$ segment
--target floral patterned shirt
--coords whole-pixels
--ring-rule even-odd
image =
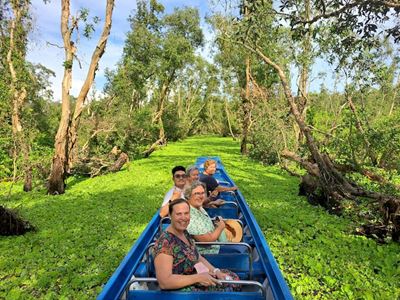
[[[168,231],[164,231],[156,241],[153,250],[154,259],[158,254],[163,253],[172,256],[173,258],[172,274],[188,275],[195,274],[197,270],[193,267],[199,261],[199,253],[192,238],[187,231],[184,232],[185,236],[191,245],[188,245],[172,233]],[[230,285],[224,284],[217,286],[203,286],[196,284],[197,285],[192,285],[179,289],[179,291],[239,291],[240,287],[236,285]],[[229,275],[234,280],[239,280],[239,277],[234,273],[228,270],[223,269],[221,271]]]
[[[190,243],[190,245],[188,245],[179,238],[172,233],[168,231],[164,231],[156,241],[153,249],[154,259],[158,254],[163,253],[172,256],[173,260],[172,273],[175,274],[188,275],[197,273],[194,266],[199,260],[199,254],[193,240],[187,231],[184,232],[185,236]]]

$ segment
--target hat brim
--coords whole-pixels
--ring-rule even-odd
[[[230,219],[226,220],[225,221],[225,226],[226,226],[224,230],[228,241],[231,242],[241,242],[243,235],[243,230],[241,225],[238,221]]]

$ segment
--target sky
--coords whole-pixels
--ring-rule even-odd
[[[60,23],[61,7],[60,0],[51,0],[50,3],[44,4],[42,0],[32,0],[34,20],[34,32],[31,34],[28,53],[28,61],[35,63],[39,63],[55,72],[56,77],[51,78],[52,87],[55,101],[61,101],[61,85],[63,73],[64,50],[50,44],[63,45],[60,29]],[[95,81],[95,91],[101,92],[106,81],[104,74],[106,68],[114,69],[121,57],[125,40],[126,34],[130,29],[128,20],[129,15],[133,15],[136,8],[136,0],[116,0],[113,14],[113,18],[111,32],[107,43],[106,50],[100,61]],[[96,27],[95,34],[89,40],[82,36],[77,46],[77,54],[82,66],[80,70],[78,63],[74,61],[71,94],[77,96],[86,76],[87,70],[89,66],[92,53],[101,33],[103,25],[101,20]],[[181,7],[186,6],[197,7],[203,20],[202,23],[203,30],[208,28],[204,22],[204,17],[210,10],[208,1],[186,0],[162,0],[158,2],[163,4],[167,12],[173,11],[174,7]],[[74,14],[81,8],[88,8],[90,12],[90,16],[97,16],[104,20],[106,3],[106,0],[71,0],[71,13]],[[205,30],[205,36],[209,46],[212,37],[210,31]],[[202,50],[209,54],[209,49],[207,48]]]
[[[60,0],[52,0],[46,4],[41,0],[32,0],[35,28],[30,37],[28,60],[34,63],[39,63],[54,71],[57,76],[50,79],[55,101],[61,101],[61,85],[63,72],[64,50],[50,44],[63,45],[60,29],[60,21],[61,7]],[[121,57],[126,35],[130,28],[128,20],[129,15],[133,15],[136,8],[136,0],[116,0],[113,15],[112,26],[105,53],[101,59],[95,81],[94,88],[97,94],[101,94],[106,80],[104,73],[106,68],[114,69]],[[77,45],[77,54],[82,66],[81,70],[76,60],[74,63],[72,81],[71,95],[77,96],[86,76],[92,53],[102,31],[103,23],[100,21],[93,36],[89,40],[82,36]],[[159,0],[164,6],[167,12],[173,11],[174,7],[190,6],[198,8],[202,19],[202,26],[206,41],[206,46],[202,51],[202,55],[210,57],[210,49],[213,36],[211,31],[204,21],[204,17],[210,14],[214,6],[209,2],[216,2],[212,0]],[[75,14],[80,8],[89,8],[91,17],[97,16],[104,20],[106,0],[71,0],[71,13]],[[331,73],[326,64],[320,63],[313,71],[313,79],[321,71]],[[318,90],[323,80],[314,80],[311,84],[310,90]],[[293,90],[297,91],[295,79],[292,85]],[[293,69],[293,79],[297,76]]]

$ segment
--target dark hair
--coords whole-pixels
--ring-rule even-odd
[[[173,175],[178,171],[182,171],[186,173],[186,171],[185,167],[181,166],[175,166],[172,170],[172,175]]]
[[[186,203],[190,208],[189,204],[186,199],[180,198],[176,199],[171,201],[170,199],[168,209],[170,215],[172,214],[173,208],[176,205],[182,203]]]

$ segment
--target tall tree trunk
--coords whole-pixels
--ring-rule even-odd
[[[107,0],[106,17],[104,28],[96,48],[93,53],[91,62],[87,76],[79,94],[72,119],[71,118],[70,95],[72,76],[73,59],[76,51],[73,41],[71,39],[73,31],[78,27],[78,20],[72,17],[70,25],[70,0],[62,0],[61,27],[61,31],[63,39],[65,55],[64,68],[64,74],[62,84],[62,110],[60,122],[55,141],[55,152],[53,157],[51,173],[49,178],[48,189],[48,194],[61,194],[65,192],[65,179],[70,169],[70,161],[72,158],[77,139],[77,133],[85,99],[95,77],[99,61],[104,52],[111,25],[111,18],[114,5],[114,0]]]
[[[143,152],[145,158],[149,157],[158,147],[166,144],[166,140],[164,126],[162,118],[165,107],[165,102],[168,96],[170,86],[175,77],[175,69],[163,84],[161,88],[159,102],[158,100],[157,111],[153,119],[153,123],[157,123],[159,127],[159,137],[148,149]]]
[[[14,15],[10,22],[9,47],[6,58],[10,73],[11,79],[10,87],[12,95],[12,129],[15,148],[13,152],[15,162],[20,153],[22,152],[24,180],[23,191],[32,191],[32,172],[29,160],[30,147],[29,142],[24,133],[20,116],[24,104],[26,100],[27,92],[23,82],[18,77],[17,71],[14,65],[15,63],[14,58],[16,57],[20,59],[20,64],[24,64],[25,58],[25,48],[21,49],[17,47],[25,47],[26,41],[26,31],[23,24],[23,19],[27,12],[29,7],[29,1],[11,1],[12,10]]]
[[[62,83],[62,108],[61,117],[58,130],[55,139],[55,150],[52,162],[52,166],[48,184],[48,194],[63,194],[65,191],[65,180],[68,167],[68,148],[70,124],[70,93],[72,78],[73,57],[76,50],[74,44],[71,40],[72,29],[75,27],[69,28],[70,10],[70,0],[63,0],[61,4],[62,9],[61,16],[61,30],[64,46],[65,55],[64,68],[64,73]]]
[[[169,82],[167,82],[167,83],[163,85],[161,92],[160,98],[158,106],[158,120],[157,120],[159,127],[159,138],[160,144],[164,144],[165,142],[165,132],[164,128],[163,119],[162,119],[165,107],[165,100],[166,100],[169,88]]]
[[[250,59],[246,57],[246,82],[245,93],[242,97],[242,107],[244,116],[243,117],[243,122],[241,146],[241,152],[243,155],[247,155],[248,153],[247,143],[248,139],[248,135],[249,127],[251,119],[250,100]]]
[[[80,121],[81,116],[86,98],[89,91],[92,86],[98,67],[99,62],[105,51],[112,24],[112,16],[114,5],[114,0],[107,0],[106,11],[106,15],[102,33],[95,49],[93,53],[91,58],[91,62],[89,68],[85,81],[81,89],[77,99],[73,116],[71,122],[70,137],[68,145],[68,149],[69,159],[68,157],[69,169],[72,169],[73,164],[77,157],[77,146],[78,132]]]
[[[177,99],[178,115],[178,119],[181,119],[182,118],[183,108],[183,103],[181,93],[181,87],[178,88]]]
[[[304,120],[306,118],[306,114],[307,110],[309,77],[312,46],[311,41],[312,29],[306,32],[306,33],[302,41],[302,54],[303,58],[300,67],[300,73],[298,89],[297,97],[297,101],[300,113]],[[310,0],[304,0],[304,20],[310,20],[311,16]],[[303,142],[304,136],[301,130],[295,130],[297,138],[297,142],[298,148]]]
[[[158,142],[160,145],[165,143],[165,133],[163,121],[162,119],[165,107],[165,103],[169,89],[170,83],[170,79],[168,79],[162,86],[160,93],[160,97],[158,102],[157,113],[154,120],[156,124],[157,123],[158,123],[159,129],[159,133]]]
[[[230,119],[230,114],[228,106],[228,102],[225,98],[225,104],[224,102],[226,116],[227,118],[228,127],[230,134],[234,140],[236,139],[234,133],[233,133],[231,124]]]
[[[322,189],[327,197],[328,205],[332,207],[337,206],[339,201],[343,198],[353,198],[353,196],[362,195],[366,195],[366,192],[354,186],[346,179],[343,176],[340,172],[336,170],[332,163],[326,155],[322,155],[319,150],[312,134],[311,129],[306,123],[298,108],[298,106],[291,92],[288,81],[284,72],[281,67],[264,54],[259,48],[254,49],[246,45],[244,46],[250,50],[254,51],[263,59],[265,63],[273,67],[278,74],[284,91],[285,96],[291,111],[300,129],[304,134],[308,148],[315,162],[318,166],[320,174],[319,180],[320,180]]]

